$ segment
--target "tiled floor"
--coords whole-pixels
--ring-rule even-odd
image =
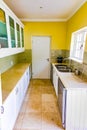
[[[51,80],[31,80],[31,83],[30,83],[28,91],[24,100],[24,102],[22,106],[21,110],[16,123],[14,129],[15,130],[63,130],[62,125],[61,127],[61,122],[60,115],[58,110],[58,106],[57,99],[55,94],[54,89],[50,81]]]

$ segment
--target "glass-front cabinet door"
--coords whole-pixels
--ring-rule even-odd
[[[12,48],[16,47],[15,32],[15,28],[14,21],[9,15],[9,20],[10,30],[11,42],[11,46]]]
[[[17,37],[17,47],[21,47],[20,38],[20,27],[18,23],[16,23],[16,27]]]
[[[22,31],[24,31],[22,27],[21,28],[21,37],[22,47],[24,47],[24,32]]]
[[[0,7],[0,48],[8,48],[8,40],[7,31],[6,20],[5,13]]]

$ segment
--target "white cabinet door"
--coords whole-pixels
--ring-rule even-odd
[[[65,122],[66,120],[66,124],[65,127],[66,125],[66,130],[87,130],[87,89],[85,88],[81,88],[77,89],[68,89],[67,92],[66,108],[66,118]]]
[[[26,74],[27,82],[27,88],[29,83],[30,78],[29,75],[30,77],[29,72],[29,66],[26,70]]]
[[[24,94],[24,96],[26,92],[29,84],[29,79],[30,81],[29,76],[29,68],[27,68],[23,76],[23,86],[24,92],[23,90]]]
[[[17,84],[15,88],[15,94],[16,106],[16,117],[17,117],[21,107],[23,99],[22,94],[22,88],[21,79]]]
[[[0,109],[1,109],[2,103],[2,99],[1,86],[1,74],[0,77]],[[0,130],[1,128],[1,111],[0,112]]]
[[[24,96],[26,94],[27,86],[27,73],[25,72],[23,76],[23,90]]]
[[[57,97],[58,95],[58,75],[54,67],[53,68],[53,83],[55,90]]]
[[[55,91],[58,98],[58,75],[56,73],[55,78]]]
[[[55,85],[55,71],[53,67],[53,86],[56,86]],[[54,87],[54,88],[55,88],[56,87]]]
[[[15,99],[14,92],[13,90],[5,101],[3,105],[4,109],[4,111],[2,115],[1,124],[2,129],[0,130],[13,130],[13,125],[14,127],[16,113],[15,108]]]

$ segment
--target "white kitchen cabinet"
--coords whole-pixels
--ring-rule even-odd
[[[22,90],[21,95],[21,100],[23,101],[25,95],[27,91],[30,80],[31,76],[31,71],[30,73],[31,69],[30,71],[30,65],[26,70],[22,77],[20,82],[21,84],[21,92]]]
[[[30,76],[29,73],[29,67],[28,67],[25,72],[22,78],[23,82],[23,92],[24,96],[27,90],[30,79],[29,76]]]
[[[1,103],[2,108],[2,112],[3,112],[1,115],[1,128],[0,130],[13,130],[14,125],[18,115],[21,108],[21,106],[23,102],[24,96],[25,98],[26,91],[27,91],[30,79],[29,76],[29,67],[27,67],[27,68],[21,77],[17,82],[13,89],[3,103],[2,105]]]
[[[65,118],[66,124],[66,130],[87,130],[87,89],[85,88],[80,89],[82,88],[78,89],[68,89],[67,91],[66,106],[66,120]]]
[[[57,96],[58,98],[58,75],[54,67],[53,68],[53,85]]]
[[[15,103],[16,107],[15,105],[16,111],[16,117],[17,117],[21,107],[22,103],[23,100],[21,100],[25,97],[22,97],[22,92],[23,94],[22,90],[21,79],[17,84],[14,90],[15,92],[15,97],[16,105]]]
[[[0,34],[0,58],[4,58],[3,57],[18,53],[23,52],[24,50],[24,38],[23,38],[24,36],[23,31],[24,25],[22,23],[16,16],[3,1],[0,1],[0,17],[1,15],[0,20],[0,31],[1,29]]]
[[[15,109],[16,107],[16,119],[21,108],[23,101],[24,98],[27,90],[28,89],[29,81],[30,80],[29,77],[29,66],[25,71],[25,72],[22,77],[18,82],[16,86],[15,87],[14,92],[15,90],[15,96],[16,104]]]
[[[12,91],[3,104],[3,113],[1,117],[2,118],[1,121],[1,130],[12,130],[15,122],[16,116],[16,109],[15,108],[16,106],[15,93],[16,92]]]
[[[1,73],[0,75],[0,130],[1,130],[1,110],[2,102],[2,98],[1,85]]]

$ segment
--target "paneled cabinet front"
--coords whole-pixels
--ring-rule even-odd
[[[8,7],[3,1],[0,1],[0,58],[14,54],[19,53],[24,51],[24,37],[23,30],[24,26],[21,22],[15,15]]]
[[[21,98],[22,93],[21,88],[22,90],[21,81],[19,81],[16,86],[14,92],[15,90],[15,96],[16,104],[15,109],[16,107],[16,118],[20,110],[22,102],[22,96]]]
[[[5,100],[3,104],[2,105],[3,109],[3,113],[1,115],[1,128],[0,130],[13,130],[14,125],[20,110],[24,99],[25,95],[27,91],[30,79],[29,76],[30,71],[29,66],[25,71],[21,78],[20,79],[17,83],[16,85],[8,96]]]
[[[16,105],[15,94],[13,90],[5,101],[3,105],[3,112],[1,120],[1,130],[12,130],[15,122],[16,115],[16,111],[15,107]]]
[[[57,96],[58,98],[58,75],[54,67],[53,68],[53,85]]]

